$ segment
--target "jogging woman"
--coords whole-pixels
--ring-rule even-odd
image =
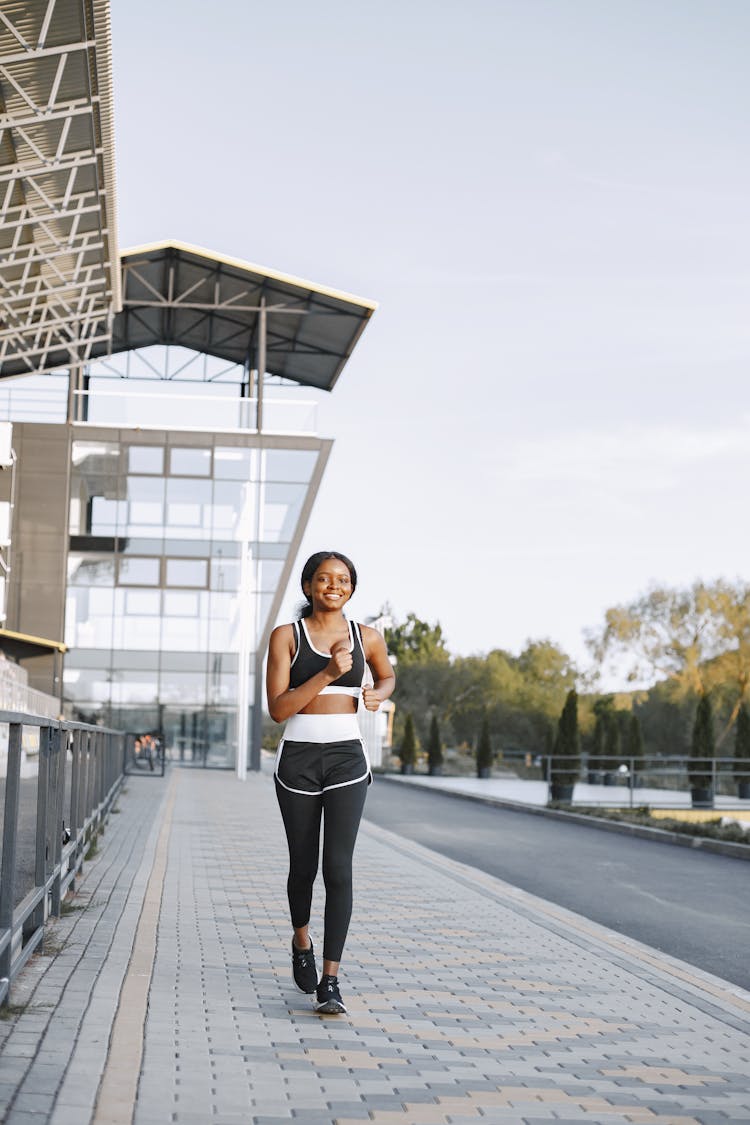
[[[275,786],[288,841],[290,864],[287,888],[293,929],[292,950],[293,979],[300,991],[316,995],[315,1007],[322,1013],[338,1014],[346,1011],[339,989],[338,972],[352,909],[352,856],[367,790],[373,776],[358,726],[356,712],[360,695],[367,710],[375,711],[392,693],[396,680],[382,636],[374,629],[350,622],[343,612],[356,587],[357,577],[353,563],[340,552],[324,551],[313,554],[302,569],[301,586],[307,602],[298,621],[278,627],[271,633],[267,677],[268,710],[274,721],[286,724],[276,757]],[[324,827],[322,868],[326,891],[322,977],[318,978],[313,947],[308,930],[313,887],[318,868],[321,817]],[[366,664],[372,673],[373,687],[363,687]]]

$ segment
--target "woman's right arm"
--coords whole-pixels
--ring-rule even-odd
[[[345,649],[334,653],[325,669],[292,690],[289,685],[294,637],[293,626],[286,624],[274,629],[270,638],[267,671],[267,700],[269,713],[274,722],[281,723],[303,709],[327,686],[346,672],[351,665],[351,654]]]

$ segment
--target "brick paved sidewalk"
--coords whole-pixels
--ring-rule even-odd
[[[54,1125],[234,1123],[268,1125],[288,1121],[350,1125],[362,1121],[408,1125],[477,1122],[703,1123],[750,1122],[750,994],[566,911],[365,823],[356,858],[355,911],[341,979],[349,1016],[319,1017],[291,983],[288,950],[290,932],[285,899],[286,851],[271,782],[261,775],[241,784],[228,774],[177,771],[168,783],[129,780],[121,815],[111,820],[102,854],[132,852],[129,862],[113,861],[98,860],[87,872],[83,890],[90,898],[59,954],[30,969],[29,1006],[7,1033],[0,1068],[10,1125],[49,1121]],[[85,936],[94,950],[72,962]],[[322,914],[322,894],[317,894],[313,922]],[[117,995],[124,997],[113,1027]]]

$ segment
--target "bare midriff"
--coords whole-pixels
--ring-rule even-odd
[[[357,712],[357,700],[351,696],[345,695],[330,694],[317,696],[306,706],[300,710],[299,714],[348,714]]]

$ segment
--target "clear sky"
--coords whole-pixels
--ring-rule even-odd
[[[454,653],[520,648],[527,638],[549,637],[582,659],[582,629],[600,624],[605,608],[638,595],[647,585],[746,575],[750,553],[747,482],[750,477],[750,67],[750,5],[744,0],[505,0],[249,3],[245,0],[112,0],[120,246],[174,237],[375,299],[380,306],[332,395],[320,395],[319,430],[337,440],[300,555],[333,546],[353,556],[362,578],[352,611],[365,617],[388,600],[397,612],[440,621]]]

